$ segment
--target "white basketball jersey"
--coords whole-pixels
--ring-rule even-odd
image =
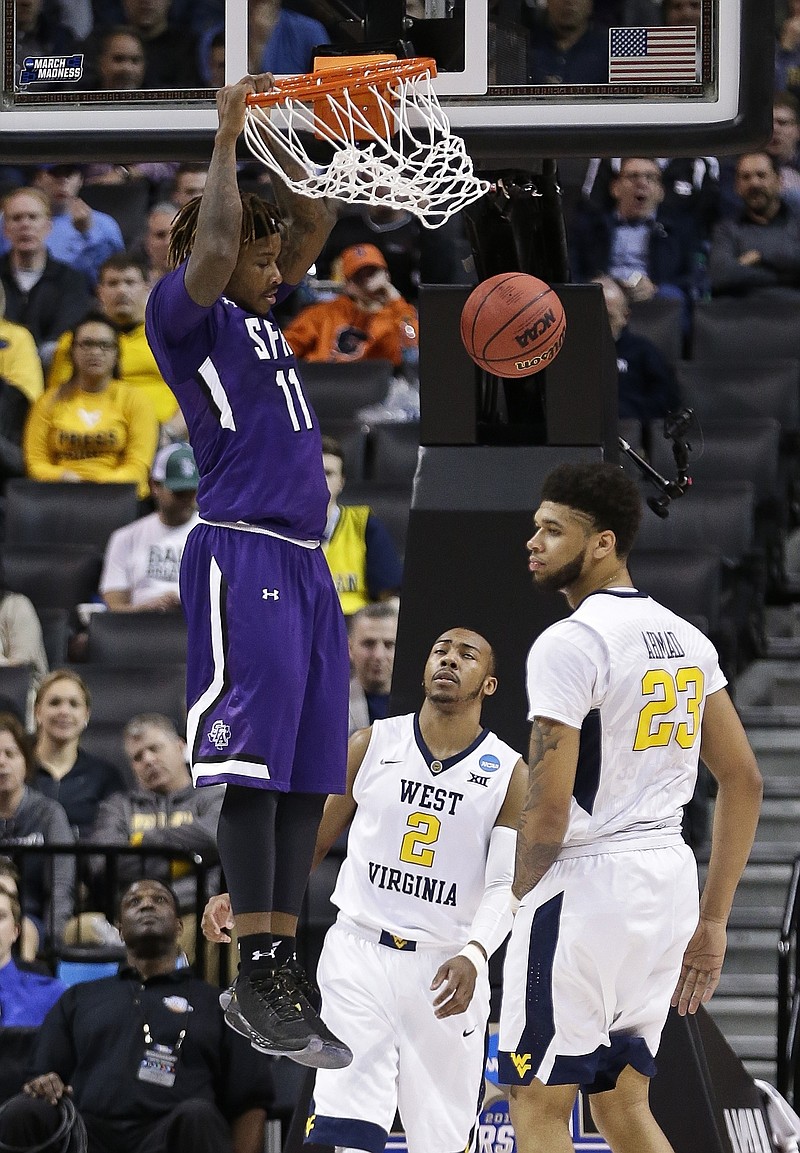
[[[706,698],[726,685],[713,644],[697,629],[644,594],[631,589],[599,590],[584,599],[572,616],[551,626],[535,641],[528,655],[527,674],[529,717],[547,717],[581,730],[579,759],[563,856],[611,838],[612,845],[680,830],[683,806],[691,799],[696,781],[702,719]]]
[[[430,945],[464,944],[485,888],[485,869],[491,832],[504,800],[519,755],[487,729],[462,754],[444,761],[436,761],[424,744],[416,713],[373,722],[371,740],[355,780],[354,793],[357,808],[349,834],[347,854],[331,899],[346,916],[364,926]]]

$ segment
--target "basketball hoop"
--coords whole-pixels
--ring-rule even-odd
[[[398,59],[386,56],[351,58],[358,62],[345,64],[335,58],[317,60],[314,73],[280,78],[269,92],[248,95],[244,136],[251,153],[284,180],[293,191],[309,197],[328,197],[356,204],[380,205],[414,213],[428,229],[439,227],[455,213],[484,194],[490,186],[476,176],[463,140],[453,133],[431,84],[437,66],[432,58]],[[310,133],[334,147],[333,159],[327,165],[316,165],[308,155],[300,133]],[[287,174],[279,162],[282,151],[295,160],[304,171],[301,176]]]

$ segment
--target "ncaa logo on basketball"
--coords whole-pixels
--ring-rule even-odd
[[[479,760],[479,768],[486,773],[494,773],[500,766],[500,761],[494,754],[483,754]]]
[[[219,750],[224,749],[229,743],[231,735],[231,729],[226,723],[219,719],[215,720],[208,734],[209,741]]]
[[[556,321],[555,313],[551,307],[544,314],[535,321],[524,331],[514,336],[514,338],[521,348],[525,348],[548,330]]]

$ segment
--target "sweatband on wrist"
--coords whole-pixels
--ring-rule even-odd
[[[521,903],[521,899],[515,896],[512,891],[510,898],[509,905],[511,913],[514,917],[519,909]]]
[[[487,959],[482,950],[478,945],[470,941],[461,949],[457,955],[466,957],[475,967],[477,973],[480,974],[487,963]]]

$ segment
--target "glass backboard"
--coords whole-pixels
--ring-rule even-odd
[[[767,138],[770,131],[774,27],[771,0],[404,0],[302,0],[282,0],[285,9],[320,18],[332,46],[322,52],[367,52],[371,15],[382,12],[382,31],[410,54],[432,56],[437,62],[436,90],[455,130],[466,137],[470,151],[479,164],[523,164],[529,157],[612,154],[687,155],[743,149]],[[166,8],[176,34],[159,70],[142,75],[136,40],[113,28],[117,40],[109,47],[108,32],[96,27],[86,35],[42,43],[26,31],[25,14],[43,3],[68,15],[91,9],[90,0],[2,0],[3,91],[0,106],[0,147],[5,161],[54,160],[86,150],[93,159],[118,160],[207,158],[216,124],[215,87],[248,72],[248,20],[256,18],[261,0],[153,0]],[[397,4],[396,37],[386,15]],[[117,72],[105,66],[106,55],[117,55]],[[124,12],[138,0],[116,0]]]

